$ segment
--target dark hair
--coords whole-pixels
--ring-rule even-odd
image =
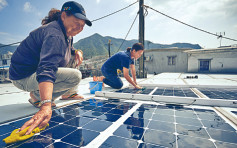
[[[48,12],[48,16],[47,16],[42,20],[41,24],[44,25],[45,25],[53,21],[57,21],[61,16],[61,11],[57,9],[53,8]],[[68,17],[69,16],[73,14],[69,11],[64,11]]]
[[[140,50],[144,50],[144,47],[142,43],[137,43],[133,44],[132,48],[130,47],[127,48],[127,51],[131,52],[129,51],[133,50],[138,51]]]
[[[57,9],[53,8],[48,12],[48,16],[47,16],[42,20],[41,24],[44,25],[45,25],[53,21],[58,20],[61,15],[61,11]]]
[[[127,50],[129,53],[131,51],[131,47],[128,47]]]

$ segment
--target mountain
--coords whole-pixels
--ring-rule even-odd
[[[84,58],[86,59],[90,58],[94,56],[103,55],[108,55],[108,41],[111,40],[111,45],[110,47],[111,51],[111,55],[121,50],[126,50],[128,46],[129,47],[130,47],[135,43],[139,41],[137,40],[125,40],[108,36],[106,36],[104,37],[97,33],[93,34],[93,35],[86,38],[82,39],[75,43],[74,42],[74,46],[76,49],[80,49],[82,50],[84,54]],[[197,44],[184,43],[164,44],[159,44],[153,43],[149,41],[145,41],[145,49],[150,50],[148,49],[161,48],[170,48],[172,47],[183,48],[202,49],[200,48],[202,47]],[[0,54],[4,54],[8,52],[9,51],[13,52],[16,50],[17,46],[8,46],[0,48]],[[2,44],[0,44],[0,47],[4,45]],[[124,40],[124,42],[122,46],[121,45]]]
[[[80,40],[78,42],[74,43],[74,47],[77,49],[81,49],[83,51],[85,59],[86,58],[90,58],[93,56],[104,55],[108,55],[108,41],[111,40],[111,44],[112,44],[110,47],[111,51],[111,55],[121,50],[126,50],[127,47],[131,47],[134,43],[138,42],[138,40],[125,40],[122,46],[121,45],[123,41],[123,39],[114,38],[109,36],[106,36],[104,37],[96,33],[96,34]],[[197,44],[184,43],[164,44],[159,44],[153,43],[149,41],[145,41],[145,48],[149,50],[149,49],[160,48],[170,48],[174,47],[181,48],[186,48],[199,49],[203,48],[199,45]],[[119,49],[120,45],[122,47]]]
[[[0,45],[1,49],[0,47],[0,55],[3,54],[9,53],[8,52],[8,51],[12,52],[12,53],[16,50],[17,46],[9,46],[1,47],[1,46],[3,46],[5,45],[0,43]]]
[[[175,47],[180,48],[186,48],[197,49],[201,49],[202,47],[198,44],[182,43],[165,44],[159,44],[153,43],[149,41],[145,41],[145,47],[149,49],[162,48],[171,48]]]

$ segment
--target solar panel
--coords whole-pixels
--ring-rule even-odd
[[[188,97],[197,97],[197,95],[191,90],[189,89],[191,88],[178,88],[174,87],[170,88],[165,87],[161,88],[163,87],[158,87],[158,89],[151,95],[156,95],[169,96],[173,96]]]
[[[222,99],[233,100],[237,100],[237,89],[231,88],[198,88],[198,90],[200,90],[203,94],[212,99]]]
[[[75,104],[69,106],[54,110],[48,128],[32,138],[26,141],[20,142],[15,143],[7,146],[21,147],[35,147],[60,146],[71,147],[84,146],[89,143],[103,131],[109,127],[114,122],[127,112],[126,111],[122,112],[124,109],[129,110],[136,103],[129,103],[121,102],[118,100],[100,100],[90,99],[81,103]],[[0,126],[0,138],[3,139],[8,136],[16,128],[20,128],[24,123],[30,119],[30,117],[11,122]],[[0,148],[6,146],[4,142],[1,139]]]
[[[91,147],[90,143],[97,143],[96,147],[106,148],[110,147],[162,147],[237,147],[237,134],[235,129],[225,120],[214,111],[210,109],[205,109],[197,107],[193,108],[179,105],[161,105],[158,103],[150,104],[147,102],[130,101],[115,99],[102,100],[98,99],[91,99],[54,110],[47,129],[27,140],[9,145],[6,145],[0,140],[0,147],[72,147],[76,147],[80,146]],[[0,138],[2,139],[10,135],[11,131],[22,126],[30,117],[25,118],[13,121],[0,125]],[[103,135],[109,135],[106,137]]]
[[[155,95],[168,96],[172,96],[189,97],[197,97],[197,95],[189,88],[170,87],[145,87],[145,89],[140,90],[132,88],[125,88],[120,90],[114,91],[117,93],[122,93],[139,94],[150,94],[155,88],[155,91],[150,95]]]
[[[171,104],[177,104],[196,105],[209,106],[228,107],[236,107],[237,101],[237,100],[229,99],[220,99],[216,97],[211,99],[202,94],[202,92],[198,90],[202,90],[206,89],[201,86],[196,87],[198,88],[190,88],[191,86],[187,87],[183,86],[161,86],[145,85],[144,88],[146,89],[140,89],[140,90],[132,88],[125,88],[120,90],[112,91],[97,91],[94,96],[100,97],[115,98],[120,99],[137,100],[161,102]],[[232,88],[231,91],[237,90]],[[233,96],[233,91],[232,94]],[[229,95],[230,97],[230,92]]]
[[[230,111],[233,113],[237,116],[237,111]]]
[[[155,88],[151,88],[142,90],[130,88],[126,88],[119,90],[118,90],[114,92],[123,93],[127,93],[142,94],[148,94]]]
[[[226,122],[212,110],[203,109],[187,108],[178,106],[163,106],[159,105],[155,106],[146,106],[141,105],[105,142],[101,146],[102,148],[113,147],[119,147],[117,146],[126,147],[192,147],[216,147],[218,144],[218,147],[226,147],[237,146],[237,137],[236,130]],[[225,136],[222,138],[220,137]]]

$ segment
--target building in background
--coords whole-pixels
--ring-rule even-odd
[[[224,47],[226,48],[207,49],[194,50],[184,51],[187,53],[188,57],[188,72],[198,72],[217,73],[237,73],[237,47]]]
[[[8,54],[4,54],[0,55],[0,82],[10,81],[9,78],[9,68],[12,55],[12,53],[10,52],[6,53]]]
[[[145,66],[148,73],[149,74],[154,74],[164,72],[193,72],[198,73],[196,72],[207,73],[237,73],[237,47],[223,47],[225,48],[205,49],[180,49],[176,48],[162,49],[156,49],[146,50],[145,53]]]
[[[168,48],[166,49],[155,49],[145,50],[145,67],[149,75],[150,74],[156,74],[164,72],[187,72],[188,62],[188,57],[186,52],[184,52],[192,49],[184,49],[172,48]]]

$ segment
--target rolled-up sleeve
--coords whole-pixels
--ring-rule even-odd
[[[62,40],[57,36],[49,36],[44,39],[40,54],[40,59],[38,67],[36,71],[37,76],[36,78],[38,82],[38,83],[43,82],[50,82],[54,83],[56,79],[56,73],[58,69],[59,65],[59,64],[64,58],[65,54],[65,50],[62,49],[65,48],[62,44]]]

